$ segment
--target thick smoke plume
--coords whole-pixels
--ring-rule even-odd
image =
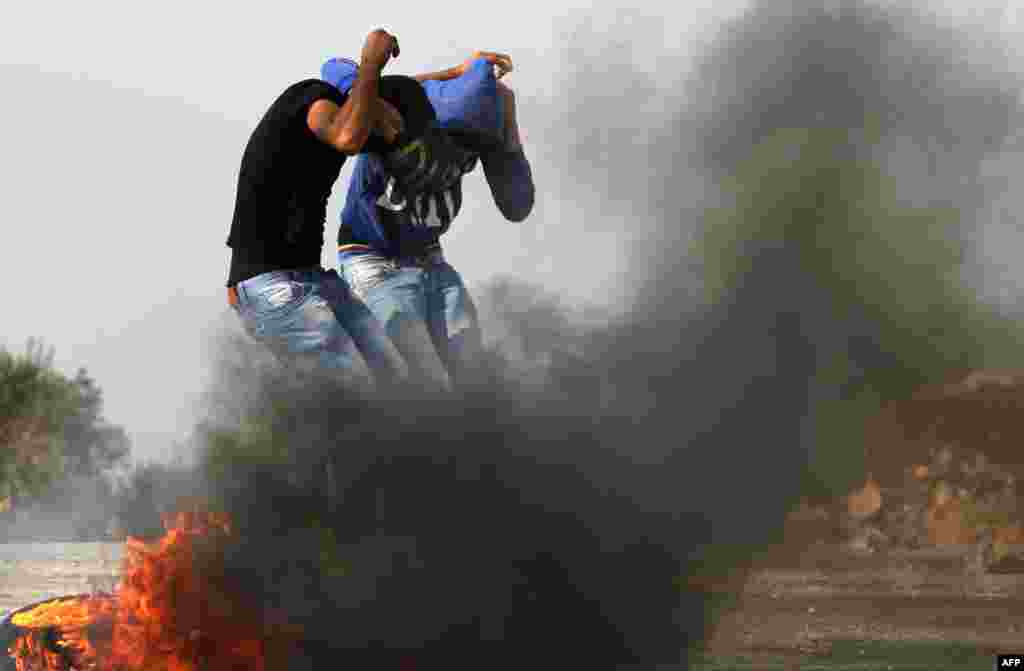
[[[645,668],[685,663],[686,650],[705,636],[710,599],[690,578],[720,574],[772,540],[786,510],[807,486],[809,465],[856,454],[857,444],[829,443],[830,430],[863,419],[864,399],[882,399],[953,368],[970,366],[1011,327],[998,322],[971,346],[961,316],[985,313],[948,278],[960,268],[941,251],[920,254],[905,268],[899,246],[916,249],[915,231],[931,231],[954,244],[972,227],[981,198],[979,165],[1011,134],[1019,114],[1018,89],[975,45],[982,36],[917,12],[855,3],[772,2],[758,3],[722,31],[671,94],[651,84],[634,60],[651,57],[640,33],[617,36],[628,48],[602,49],[605,36],[577,31],[570,62],[582,64],[565,84],[563,101],[572,115],[564,175],[584,186],[564,188],[596,231],[622,226],[631,300],[601,324],[582,318],[555,297],[515,279],[483,288],[476,294],[498,338],[478,378],[454,398],[354,398],[325,382],[297,381],[242,356],[248,347],[231,342],[219,388],[212,390],[205,471],[211,494],[236,516],[243,539],[232,558],[239,589],[307,626],[309,668],[341,667],[358,658],[380,668],[413,650],[421,668]],[[877,278],[915,288],[905,303],[878,304]],[[843,486],[823,468],[811,469],[819,487],[832,492]],[[953,333],[938,348],[918,321]],[[869,259],[844,241],[866,238],[877,242]],[[843,401],[856,402],[845,421],[826,421]],[[648,131],[634,125],[641,106]],[[566,251],[566,267],[585,261]],[[651,106],[664,110],[651,124]]]

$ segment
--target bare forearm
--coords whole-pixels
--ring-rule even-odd
[[[339,132],[341,144],[350,147],[354,152],[358,152],[366,142],[374,126],[376,108],[378,96],[378,84],[381,69],[373,64],[361,64],[359,68],[357,78],[350,91],[348,99],[342,109],[348,108],[343,122]]]
[[[420,82],[433,80],[438,81],[445,81],[459,77],[462,73],[462,66],[460,65],[444,70],[416,75],[415,79]]]

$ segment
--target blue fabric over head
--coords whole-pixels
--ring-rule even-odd
[[[345,58],[331,58],[323,64],[320,71],[322,80],[333,85],[344,93],[348,93],[355,81],[358,70],[358,65],[355,61]]]
[[[422,84],[437,114],[439,124],[443,128],[459,128],[483,133],[499,141],[503,136],[503,110],[497,91],[497,82],[492,65],[481,57],[474,62],[462,76],[444,81],[426,81]]]

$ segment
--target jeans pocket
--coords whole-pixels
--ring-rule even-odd
[[[256,291],[248,291],[248,311],[257,316],[283,313],[293,309],[301,303],[310,292],[309,286],[305,284],[288,280],[281,280],[261,287]]]
[[[345,274],[351,290],[355,295],[364,300],[369,292],[394,275],[397,269],[393,261],[385,257],[374,254],[365,254],[345,262]]]

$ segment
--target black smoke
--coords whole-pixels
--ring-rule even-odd
[[[637,60],[652,57],[639,28],[623,29],[614,48],[604,49],[607,35],[576,31],[562,99],[575,121],[564,133],[564,180],[587,185],[565,197],[603,192],[608,202],[584,203],[582,232],[627,226],[631,302],[602,324],[580,319],[575,308],[517,278],[477,291],[501,336],[481,366],[480,376],[451,398],[358,398],[325,382],[298,381],[251,362],[233,362],[213,394],[206,468],[213,495],[236,517],[242,540],[231,556],[232,574],[254,603],[274,605],[308,628],[309,655],[294,666],[396,668],[402,655],[415,655],[418,668],[653,668],[681,664],[707,631],[710,596],[687,585],[691,576],[721,573],[773,540],[786,510],[802,492],[818,429],[815,411],[821,398],[841,398],[847,380],[822,377],[823,353],[843,351],[863,374],[897,365],[911,348],[928,349],[928,338],[904,338],[846,293],[852,311],[836,317],[836,296],[797,238],[759,236],[761,214],[743,214],[753,233],[735,247],[745,270],[710,303],[701,300],[703,270],[691,247],[706,208],[728,202],[718,188],[762,141],[785,129],[838,129],[882,138],[861,148],[852,140],[852,156],[881,151],[898,191],[913,200],[953,207],[964,216],[947,232],[955,238],[970,227],[979,198],[979,165],[1012,131],[1018,117],[1017,89],[972,47],[980,35],[917,11],[861,3],[757,2],[699,54],[696,68],[669,93],[645,79]],[[640,105],[661,105],[660,121],[649,133],[630,125]],[[836,207],[844,190],[811,192],[811,204]],[[905,145],[911,171],[890,155]],[[936,358],[937,368],[972,362]],[[856,326],[860,349],[850,342],[851,319]],[[324,476],[327,460],[333,462],[333,483]],[[564,264],[583,263],[567,249]],[[816,212],[798,203],[790,212]]]

